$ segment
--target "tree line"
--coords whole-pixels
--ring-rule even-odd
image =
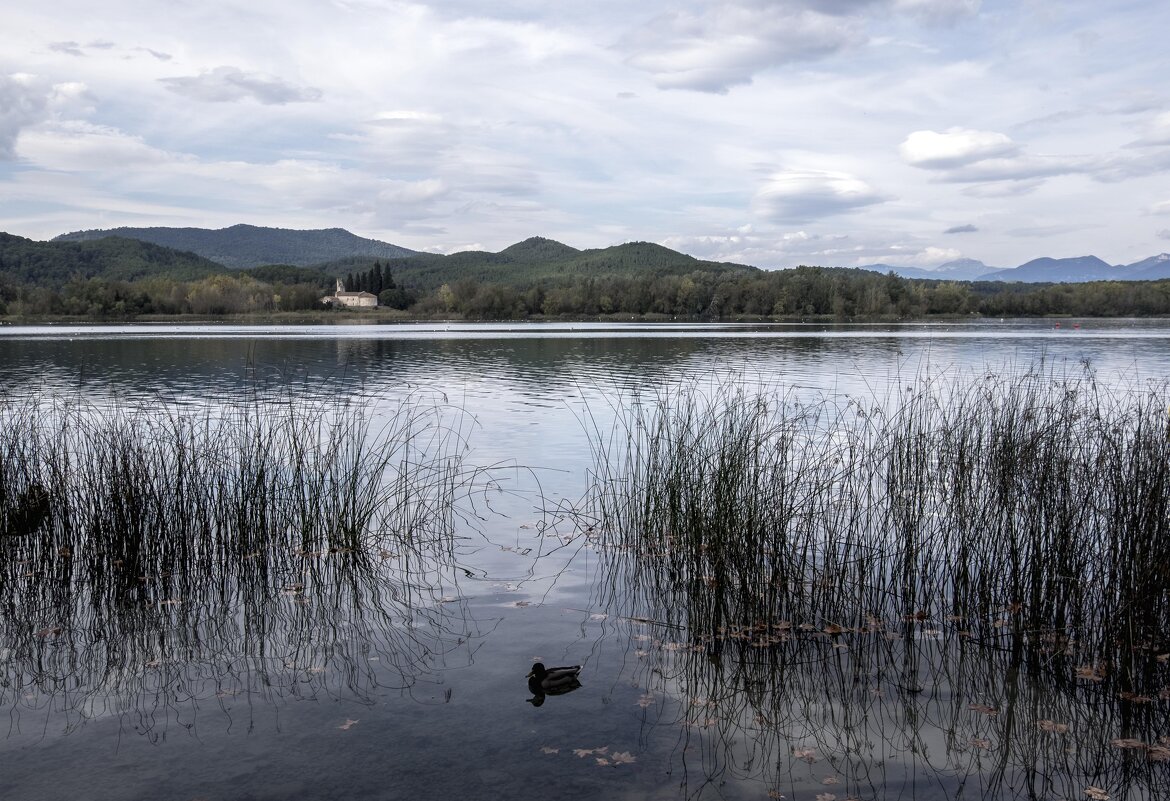
[[[904,319],[937,316],[1170,316],[1170,281],[1132,282],[1107,281],[1072,284],[1021,284],[920,280],[859,270],[806,267],[780,271],[737,274],[696,271],[688,274],[581,276],[516,285],[465,278],[446,283],[431,292],[417,292],[394,281],[389,265],[377,263],[368,270],[351,273],[344,278],[347,290],[377,292],[380,304],[424,318],[507,319],[625,315],[651,318],[676,317],[711,319],[757,318]],[[58,315],[106,319],[126,319],[146,315],[220,315],[322,310],[321,298],[332,290],[329,277],[295,268],[265,268],[245,273],[223,273],[192,280],[161,276],[134,280],[76,276],[57,286],[28,285],[0,275],[0,314],[27,317]]]

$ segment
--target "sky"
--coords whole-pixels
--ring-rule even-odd
[[[0,49],[0,231],[42,240],[74,230],[128,226],[340,228],[419,251],[500,250],[532,235],[583,248],[649,240],[700,257],[773,268],[882,263],[927,268],[965,257],[1008,268],[1033,258],[1096,255],[1111,263],[1130,263],[1170,249],[1170,2],[1111,0],[657,0],[392,2],[388,0],[103,0],[6,2]]]

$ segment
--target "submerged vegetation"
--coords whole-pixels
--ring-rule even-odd
[[[1158,798],[1170,788],[1170,437],[1165,384],[1115,394],[1086,374],[1067,378],[1037,370],[1019,381],[991,375],[962,382],[923,381],[900,388],[904,397],[799,403],[781,394],[696,385],[677,395],[631,399],[621,426],[594,431],[596,479],[586,517],[604,563],[597,604],[631,623],[645,714],[667,715],[667,698],[679,698],[671,718],[699,737],[708,773],[751,776],[788,798],[797,768],[827,758],[855,796],[914,780],[885,762],[890,753],[913,753],[943,787],[957,788],[979,773],[977,798],[1076,797],[1105,783],[1131,798]]]

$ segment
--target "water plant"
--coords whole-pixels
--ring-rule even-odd
[[[1089,371],[1068,377],[1038,367],[1022,376],[980,375],[903,383],[894,397],[800,400],[779,391],[745,389],[745,383],[696,383],[650,398],[632,398],[612,430],[594,426],[594,487],[582,513],[605,563],[596,604],[648,628],[638,657],[656,662],[638,683],[681,701],[681,717],[692,729],[705,723],[737,745],[723,766],[789,761],[802,739],[828,753],[857,754],[860,741],[900,739],[899,753],[922,754],[932,737],[953,782],[967,770],[997,779],[998,787],[1064,769],[1071,780],[1051,791],[1067,792],[1080,779],[1124,777],[1136,798],[1155,797],[1167,787],[1170,681],[1170,432],[1164,384],[1109,391]],[[1073,722],[1081,733],[1076,749],[1057,748],[1042,738]],[[982,769],[960,768],[985,741],[996,745]],[[993,718],[1002,728],[995,737],[980,732],[979,720]],[[1139,764],[1111,742],[1138,743]],[[744,742],[768,745],[745,757]],[[879,692],[899,700],[878,706]]]
[[[223,404],[98,405],[73,397],[31,395],[0,400],[0,698],[18,719],[20,710],[57,709],[67,729],[109,712],[135,715],[140,732],[157,728],[175,710],[242,693],[271,698],[316,691],[368,698],[377,686],[409,687],[448,651],[466,645],[471,635],[458,607],[439,603],[453,555],[456,495],[474,483],[475,472],[463,466],[469,416],[423,395],[409,396],[376,412],[353,404],[249,400]]]

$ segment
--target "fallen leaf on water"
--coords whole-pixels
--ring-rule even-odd
[[[1108,801],[1110,797],[1104,789],[1094,786],[1088,786],[1084,791],[1087,796],[1094,801]]]
[[[595,754],[605,754],[608,750],[608,746],[587,749],[577,748],[579,749],[573,749],[573,753],[579,757],[583,758]]]
[[[1132,738],[1116,738],[1110,741],[1113,746],[1124,749],[1133,749],[1144,748],[1146,747],[1144,742],[1140,740]]]
[[[840,783],[840,779],[834,776],[829,776],[822,779],[822,784],[827,785],[835,785]]]
[[[816,796],[816,801],[836,801],[836,795],[831,793],[823,793]]]
[[[1076,678],[1099,682],[1104,679],[1106,672],[1104,665],[1086,665],[1078,667],[1075,672]]]
[[[559,748],[554,748],[546,746],[541,746],[540,750],[546,754],[552,754],[559,753]]]
[[[607,758],[595,758],[596,763],[601,766],[607,766],[611,764]]]
[[[611,756],[614,765],[623,764],[630,764],[636,761],[636,757],[629,752],[614,752]]]
[[[1038,721],[1037,725],[1040,729],[1047,732],[1056,733],[1067,733],[1069,729],[1069,724],[1059,723],[1051,720],[1045,719]]]
[[[1161,762],[1170,761],[1170,748],[1163,745],[1152,745],[1148,747],[1147,756],[1150,761]]]
[[[998,715],[998,711],[996,708],[980,704],[969,704],[968,708],[973,711],[989,716],[993,716]]]
[[[609,614],[601,613],[595,613],[590,615],[590,620],[598,621],[607,619]]]
[[[654,704],[654,696],[646,694],[639,697],[637,704],[642,708],[647,708]]]
[[[971,738],[969,742],[974,747],[982,749],[989,749],[991,745],[991,741],[989,739],[981,738]]]
[[[513,607],[528,607],[531,602],[522,600],[521,601],[517,601],[513,603]]]
[[[777,790],[768,790],[768,799],[783,799],[786,797]]]
[[[344,724],[337,727],[338,729],[343,730],[348,730],[360,720],[356,719],[347,719]]]
[[[793,749],[793,756],[797,758],[805,761],[811,764],[812,763],[817,761],[815,750],[811,748],[805,748],[801,749]]]

